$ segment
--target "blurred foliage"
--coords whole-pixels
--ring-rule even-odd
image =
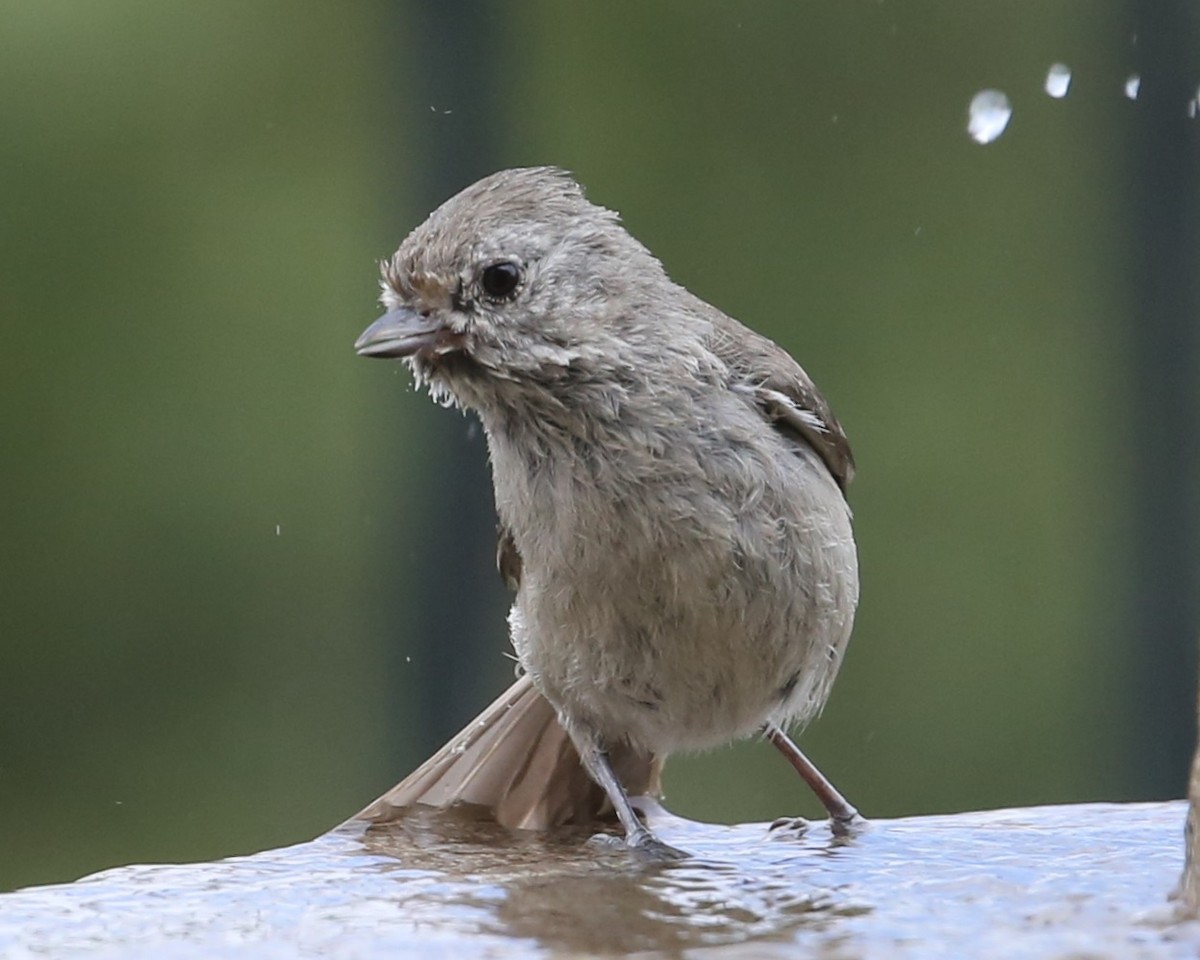
[[[1138,633],[1129,621],[1129,372],[1122,357],[1128,299],[1122,148],[1138,105],[1120,94],[1135,53],[1116,5],[669,3],[462,5],[491,78],[477,91],[437,86],[459,69],[454,31],[433,38],[417,4],[39,2],[7,5],[0,17],[0,217],[3,495],[0,520],[0,887],[70,878],[113,863],[215,857],[308,838],[351,814],[431,751],[445,732],[416,729],[417,688],[426,625],[446,607],[419,586],[437,580],[464,604],[481,598],[490,662],[463,664],[476,689],[498,692],[505,681],[504,600],[490,579],[491,530],[436,500],[447,442],[484,454],[462,419],[413,395],[400,366],[357,361],[349,345],[374,314],[375,265],[436,202],[466,183],[440,184],[429,157],[460,153],[459,170],[552,162],[575,170],[596,201],[615,207],[680,282],[793,351],[829,396],[855,444],[860,476],[852,489],[865,585],[857,632],[830,707],[803,743],[863,810],[874,816],[1040,802],[1134,798],[1159,790],[1131,774],[1126,670]],[[784,764],[760,743],[670,764],[670,805],[680,813],[738,821],[813,810]],[[984,86],[1005,88],[1016,107],[1009,131],[987,148],[965,136],[966,104]],[[1050,62],[1075,68],[1070,95],[1058,102],[1040,89]],[[451,538],[471,560],[468,570],[429,563],[431,544]],[[445,705],[460,724],[486,702],[474,691]],[[492,130],[486,150],[475,148],[481,114]]]

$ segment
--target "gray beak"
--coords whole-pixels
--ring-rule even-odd
[[[389,311],[369,326],[355,342],[355,350],[359,356],[383,358],[400,358],[412,356],[422,350],[444,344],[448,331],[436,320],[405,307],[399,307]]]

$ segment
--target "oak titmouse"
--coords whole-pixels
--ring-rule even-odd
[[[826,699],[849,638],[858,595],[857,559],[845,491],[854,467],[846,436],[807,374],[784,350],[673,283],[657,259],[622,227],[615,213],[591,203],[567,173],[546,167],[501,171],[468,187],[433,212],[383,265],[383,316],[363,333],[355,347],[365,357],[402,357],[436,401],[476,411],[486,432],[500,526],[500,568],[517,591],[509,619],[512,643],[526,675],[486,716],[527,723],[527,743],[538,743],[555,717],[615,810],[630,846],[661,856],[676,855],[639,820],[621,783],[637,792],[655,790],[659,762],[671,751],[704,749],[761,731],[784,751],[822,797],[836,821],[856,816],[780,730],[816,716]],[[480,741],[462,742],[422,768],[421,791],[467,796],[445,782],[446,763]],[[530,778],[492,768],[500,793],[539,792]],[[571,800],[541,796],[508,819],[530,823],[529,809],[549,802],[560,818]],[[563,764],[562,742],[546,741],[544,770]]]

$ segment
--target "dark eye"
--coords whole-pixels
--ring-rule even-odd
[[[500,300],[509,298],[516,290],[521,280],[521,269],[517,264],[510,261],[502,261],[488,266],[483,271],[481,277],[481,284],[484,291],[489,297]]]

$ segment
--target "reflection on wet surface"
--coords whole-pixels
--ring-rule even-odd
[[[1184,803],[1167,804],[1067,806],[874,822],[857,837],[835,840],[824,823],[772,838],[765,825],[714,826],[667,818],[654,822],[663,840],[694,852],[694,860],[663,865],[641,863],[576,831],[536,834],[510,832],[460,816],[424,812],[385,827],[341,829],[310,843],[214,863],[117,868],[79,882],[0,895],[0,956],[172,957],[415,956],[489,957],[612,954],[783,957],[1195,957],[1200,946],[1200,923],[1175,924],[1166,897],[1181,870]]]

